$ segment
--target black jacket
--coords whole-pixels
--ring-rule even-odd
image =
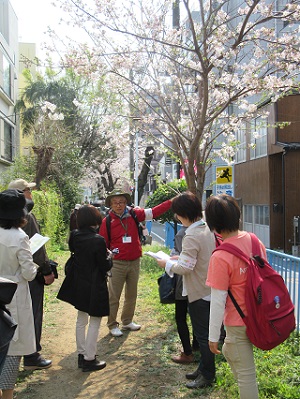
[[[60,289],[57,298],[70,303],[77,309],[87,313],[91,316],[100,317],[109,315],[109,300],[107,284],[107,272],[111,269],[111,264],[107,259],[107,251],[104,238],[98,234],[94,229],[90,228],[79,230],[75,230],[71,232],[69,240],[69,250],[75,254],[73,267],[66,277]]]

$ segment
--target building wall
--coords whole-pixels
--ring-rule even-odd
[[[277,141],[285,143],[296,142],[300,143],[300,95],[292,95],[278,101],[277,106],[277,120],[280,122],[289,122],[290,124],[282,129],[277,129]]]
[[[300,134],[299,125],[300,95],[293,95],[279,100],[277,104],[270,104],[266,106],[269,110],[267,144],[267,155],[250,161],[250,150],[247,150],[247,161],[235,165],[234,175],[235,179],[235,197],[239,199],[242,206],[247,205],[259,206],[264,205],[269,206],[269,248],[274,249],[283,249],[287,252],[291,252],[294,241],[294,228],[293,221],[295,216],[300,216],[300,185],[299,181],[300,171]],[[274,126],[277,121],[290,123],[280,128]],[[246,141],[250,142],[250,137],[248,133]]]
[[[33,78],[36,78],[37,68],[34,62],[33,62],[36,56],[36,43],[21,43],[20,41],[19,46],[19,92],[21,96],[27,83],[23,73],[25,69],[29,70]],[[33,142],[32,144],[33,138],[30,136],[23,136],[20,128],[20,155],[30,155],[32,148]]]
[[[18,77],[17,73],[18,67],[18,29],[17,18],[9,0],[0,0],[0,172],[5,170],[11,164],[18,149],[19,141],[19,137],[14,109],[18,93]]]
[[[268,161],[267,157],[263,157],[255,160],[253,160],[236,165],[234,169],[235,181],[235,197],[242,199],[243,204],[269,204],[269,172]]]
[[[300,186],[299,182],[300,170],[300,149],[296,150],[291,150],[286,153],[284,157],[284,183],[285,197],[284,215],[285,221],[285,243],[286,247],[290,250],[293,243],[293,222],[294,216],[300,216]],[[295,244],[300,246],[300,243]]]

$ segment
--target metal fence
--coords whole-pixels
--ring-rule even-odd
[[[292,300],[295,307],[296,325],[297,331],[300,332],[300,285],[299,281],[300,269],[300,258],[283,253],[267,249],[267,255],[268,261],[272,266],[283,278],[290,294]]]

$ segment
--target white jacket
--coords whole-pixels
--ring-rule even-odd
[[[6,229],[0,227],[0,275],[17,283],[18,287],[11,302],[7,307],[18,325],[9,347],[8,355],[14,356],[31,354],[36,351],[35,335],[31,296],[28,283],[36,277],[37,268],[33,261],[29,243],[29,239],[23,230],[14,228]]]

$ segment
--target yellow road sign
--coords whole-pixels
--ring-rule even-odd
[[[232,167],[230,166],[223,166],[221,167],[216,167],[216,180],[217,184],[232,183]]]

